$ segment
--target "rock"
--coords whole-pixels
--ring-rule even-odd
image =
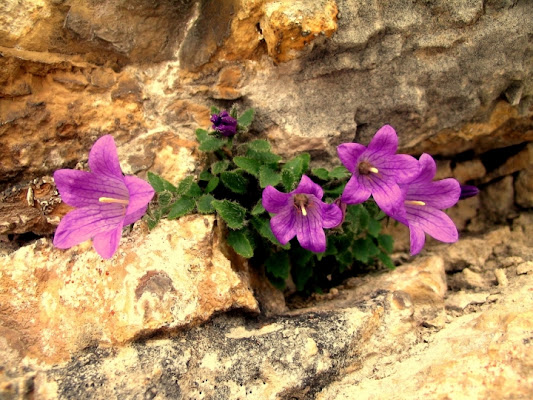
[[[214,313],[239,308],[252,312],[258,312],[257,303],[249,286],[247,271],[234,271],[229,261],[219,249],[220,234],[214,226],[214,216],[189,216],[176,221],[163,221],[150,233],[143,223],[138,223],[131,234],[124,237],[117,253],[109,260],[102,260],[88,242],[65,251],[53,248],[49,239],[41,239],[2,258],[0,273],[0,301],[3,306],[0,312],[3,330],[2,336],[17,359],[52,364],[66,361],[73,354],[89,346],[120,344],[158,332],[180,329],[208,320]]]
[[[498,286],[503,287],[508,286],[509,283],[507,278],[506,273],[504,269],[497,269],[493,271],[495,272],[494,273],[498,283]]]
[[[472,180],[481,178],[485,176],[486,170],[481,160],[477,159],[465,161],[463,162],[457,163],[453,171],[453,177],[457,179],[461,183],[465,183]]]
[[[528,261],[523,263],[522,263],[517,266],[516,273],[518,275],[527,274],[533,271],[533,263],[532,261]]]
[[[492,285],[492,281],[484,274],[478,273],[473,271],[469,268],[465,268],[460,272],[451,276],[449,279],[449,284],[452,289],[456,290],[461,289],[465,289],[484,290],[489,289]]]
[[[483,209],[487,213],[487,219],[498,222],[504,221],[511,212],[512,212],[514,204],[514,197],[513,176],[506,176],[500,180],[489,185],[480,194],[480,199]]]
[[[448,295],[445,301],[446,308],[455,310],[460,311],[464,310],[466,307],[472,304],[484,304],[487,300],[490,294],[485,292],[479,293],[469,293],[462,291],[457,292],[453,292]]]
[[[514,182],[515,200],[518,205],[525,208],[529,208],[533,207],[533,166],[532,166],[519,172]]]

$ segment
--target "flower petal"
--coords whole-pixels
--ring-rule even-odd
[[[125,208],[122,204],[97,204],[73,210],[66,214],[62,219],[55,233],[53,242],[54,246],[63,249],[69,248],[91,238],[100,233],[115,229],[118,226],[122,227],[122,223],[124,218]]]
[[[397,183],[403,183],[412,181],[416,178],[420,171],[419,161],[415,158],[409,155],[402,154],[394,155],[383,155],[382,153],[374,152],[369,154],[368,161],[375,167],[376,167],[381,174],[393,180]]]
[[[452,178],[443,179],[443,180],[421,183],[413,185],[409,185],[407,193],[406,200],[414,200],[423,201],[428,206],[440,209],[445,209],[451,207],[457,203],[461,194],[461,190],[459,182]]]
[[[288,206],[291,194],[287,193],[283,193],[279,191],[272,186],[267,186],[262,193],[262,204],[265,209],[266,210],[271,213],[277,213],[281,212],[284,208]]]
[[[122,226],[124,227],[133,223],[137,221],[143,217],[146,212],[148,205],[145,206],[125,216]]]
[[[375,179],[373,182],[374,186],[372,189],[372,196],[382,211],[389,215],[402,216],[404,207],[402,192],[397,184],[381,180],[378,184]]]
[[[415,255],[419,253],[422,249],[425,243],[425,236],[424,231],[420,228],[416,226],[409,226],[410,232],[410,251],[411,255]]]
[[[458,232],[456,227],[450,217],[443,212],[432,207],[424,206],[407,205],[406,208],[409,222],[409,226],[417,226],[434,238],[440,241],[448,243],[452,243],[458,240]]]
[[[106,197],[124,200],[129,200],[128,190],[125,184],[122,176],[118,179],[113,177],[98,175],[85,171],[62,169],[54,172],[54,179],[63,201],[67,204],[74,207],[83,207],[98,204],[99,197]]]
[[[332,228],[338,226],[342,222],[343,218],[343,213],[341,209],[335,204],[328,204],[323,202],[319,202],[321,210],[322,218],[322,228]]]
[[[153,197],[155,192],[152,186],[147,182],[141,179],[134,176],[124,176],[124,182],[129,192],[129,203],[128,207],[126,211],[126,219],[131,214],[143,208],[146,209],[146,205],[150,202]]]
[[[271,218],[270,225],[273,233],[277,240],[283,245],[287,244],[296,234],[296,230],[295,225],[296,221],[295,212],[292,207],[293,206],[288,206],[278,214]]]
[[[337,153],[343,165],[352,173],[354,173],[356,168],[358,159],[367,149],[366,147],[360,144],[356,143],[345,143],[337,146]]]
[[[396,133],[393,127],[389,125],[385,125],[379,129],[374,136],[368,146],[368,150],[372,152],[380,152],[388,154],[392,154],[396,153],[398,145],[398,138]]]
[[[119,225],[118,227],[112,230],[100,233],[96,235],[93,239],[93,246],[96,251],[102,258],[107,259],[111,258],[115,253],[118,248],[120,241],[122,233],[122,225]]]
[[[315,196],[319,200],[321,200],[323,196],[323,190],[320,185],[315,183],[306,175],[302,175],[301,179],[297,187],[294,191],[290,192],[292,194],[296,194],[300,193],[311,194]]]
[[[341,197],[341,201],[347,204],[358,204],[363,202],[367,200],[370,196],[371,192],[368,188],[361,184],[360,184],[358,175],[353,175],[348,182],[345,188]]]
[[[319,209],[315,207],[308,209],[307,216],[300,215],[296,215],[296,235],[299,242],[303,248],[318,253],[326,251],[326,240],[324,231],[322,225],[322,220]]]
[[[419,158],[420,170],[418,177],[411,182],[414,183],[420,183],[424,182],[425,183],[432,181],[436,173],[436,164],[433,158],[427,153],[423,153]]]
[[[90,168],[93,173],[117,178],[121,178],[123,177],[119,162],[117,150],[113,137],[110,135],[104,135],[96,141],[91,149],[88,162]]]

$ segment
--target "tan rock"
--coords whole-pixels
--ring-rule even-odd
[[[472,304],[484,304],[487,300],[490,294],[486,292],[478,293],[470,293],[463,291],[449,293],[445,301],[446,308],[460,311],[465,309],[468,306]]]
[[[533,207],[533,166],[531,166],[526,169],[520,171],[516,178],[514,183],[515,195],[515,200],[518,205],[522,207],[528,208]]]
[[[457,179],[461,183],[465,183],[470,180],[482,178],[486,174],[486,170],[482,162],[478,159],[474,159],[466,161],[457,163],[453,171],[453,177]]]
[[[157,331],[176,329],[206,321],[214,313],[235,308],[257,311],[257,304],[249,287],[246,271],[236,272],[218,247],[219,234],[214,227],[214,218],[210,216],[189,216],[176,221],[163,221],[150,233],[142,222],[137,224],[131,234],[126,236],[114,257],[109,260],[102,260],[87,242],[66,251],[53,248],[49,240],[42,239],[0,259],[0,302],[3,306],[0,313],[1,325],[8,334],[1,335],[8,341],[8,347],[17,352],[20,359],[33,359],[38,362],[55,363],[66,360],[74,352],[91,345],[123,343]]]
[[[533,262],[531,261],[526,261],[528,262],[521,263],[521,264],[517,266],[516,273],[517,275],[526,274],[527,274],[533,271]]]
[[[497,222],[504,221],[508,215],[512,210],[514,203],[514,195],[513,176],[506,176],[500,180],[490,184],[480,193],[481,204],[483,208],[487,213],[487,217],[491,220]]]
[[[262,33],[266,42],[269,56],[276,62],[285,62],[299,57],[303,49],[307,47],[311,48],[313,41],[320,37],[330,37],[337,29],[336,17],[338,12],[335,0],[299,1],[276,1],[265,4],[264,16],[260,22]]]

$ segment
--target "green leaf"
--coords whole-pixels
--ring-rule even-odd
[[[366,237],[364,240],[366,241],[365,246],[367,247],[369,256],[373,257],[377,256],[380,252],[379,248],[378,247],[370,237]]]
[[[386,254],[382,252],[381,251],[378,255],[378,259],[388,268],[391,269],[395,269],[395,266],[393,262],[390,257]]]
[[[213,200],[211,203],[217,212],[221,217],[225,221],[229,228],[234,229],[239,229],[244,226],[246,213],[246,209],[238,204],[227,200]]]
[[[218,114],[220,113],[220,109],[215,106],[211,106],[210,111],[211,114]]]
[[[162,215],[162,213],[160,209],[154,209],[156,210],[151,209],[146,215],[145,213],[145,217],[144,217],[147,222],[147,223],[149,230],[153,230],[160,220]]]
[[[325,190],[324,191],[327,195],[335,198],[341,195],[343,192],[346,185],[346,182],[345,182],[340,185],[331,189]]]
[[[367,210],[364,206],[359,207],[358,220],[359,229],[362,230],[368,229],[367,228],[370,220],[370,216]]]
[[[198,179],[200,181],[210,181],[213,177],[213,176],[209,171],[205,170],[201,172]]]
[[[172,193],[168,192],[169,191],[165,191],[163,192],[158,194],[158,198],[157,198],[159,206],[165,207],[169,205],[172,200],[173,196]]]
[[[253,255],[253,249],[252,245],[250,241],[245,233],[245,229],[234,231],[230,231],[228,235],[227,240],[228,244],[234,249],[236,253],[246,258],[251,258]]]
[[[359,261],[366,264],[368,263],[369,253],[366,241],[363,239],[358,239],[354,241],[352,246],[353,252],[354,257]]]
[[[329,173],[329,178],[338,179],[342,179],[350,175],[350,172],[343,166],[339,166],[335,168],[330,172]]]
[[[290,249],[290,243],[283,245],[279,242],[272,232],[269,219],[264,217],[253,217],[251,221],[252,226],[256,229],[260,236],[267,239],[272,243],[285,249]]]
[[[379,233],[381,229],[381,224],[377,221],[376,220],[371,218],[369,221],[368,227],[368,231],[370,235],[376,238],[377,238]]]
[[[209,138],[210,136],[208,132],[208,131],[198,128],[195,132],[198,142],[201,143]]]
[[[211,136],[209,136],[209,137],[200,143],[199,150],[205,152],[213,152],[223,147],[227,142],[226,140],[221,139]]]
[[[258,177],[259,173],[259,169],[261,165],[259,161],[255,159],[246,157],[245,157],[238,156],[233,158],[234,163],[248,173],[255,176],[256,177]]]
[[[213,176],[215,177],[212,177],[206,186],[205,191],[205,193],[209,193],[216,189],[216,188],[218,185],[220,180],[219,177]]]
[[[246,154],[247,156],[255,159],[261,162],[261,163],[272,164],[277,164],[281,159],[281,157],[277,155],[270,152],[262,152],[249,149]]]
[[[389,253],[393,253],[394,244],[394,240],[392,236],[390,235],[384,234],[380,234],[378,237],[378,242],[381,247]]]
[[[293,190],[297,180],[296,176],[289,170],[282,170],[281,177],[282,183],[285,188],[289,192]]]
[[[270,152],[271,147],[269,142],[265,140],[261,139],[257,139],[248,143],[248,149],[257,152]]]
[[[262,200],[260,199],[251,211],[251,215],[255,216],[263,213],[266,212],[262,204]]]
[[[291,269],[291,274],[294,282],[298,291],[304,290],[306,284],[313,275],[313,271],[315,260],[313,253],[304,249],[300,247],[295,247],[291,252],[290,257],[292,266]]]
[[[280,182],[281,178],[280,174],[268,166],[264,165],[260,167],[259,175],[259,179],[260,187],[264,188],[270,185],[275,186]]]
[[[265,267],[266,271],[274,277],[279,279],[286,280],[289,276],[290,268],[289,257],[286,252],[278,252],[272,254],[265,262]]]
[[[195,197],[199,197],[202,193],[201,189],[195,181],[194,183],[194,177],[190,175],[185,178],[180,182],[178,186],[177,193],[182,196]]]
[[[243,127],[247,127],[252,123],[254,116],[254,110],[255,109],[251,108],[247,110],[238,118],[238,125],[242,126]]]
[[[240,174],[236,172],[230,171],[225,171],[220,174],[221,180],[225,187],[229,188],[233,192],[239,194],[245,194],[247,191],[248,180]]]
[[[163,192],[163,191],[167,190],[172,192],[176,192],[177,190],[175,186],[163,178],[156,174],[149,171],[147,174],[147,177],[149,182],[157,193]]]
[[[322,180],[326,180],[325,181],[329,180],[329,172],[324,168],[316,168],[311,170],[312,174]]]
[[[231,163],[227,160],[223,160],[221,161],[220,161],[213,163],[211,167],[211,171],[213,175],[217,175],[221,173],[222,172],[227,170],[230,164]]]
[[[186,197],[182,197],[173,204],[167,217],[170,220],[178,218],[185,215],[193,210],[195,206],[195,202],[193,199]]]
[[[210,195],[211,194],[207,194],[202,196],[196,201],[196,206],[199,213],[205,214],[214,213],[215,210],[212,204],[212,201],[215,200],[214,196]]]

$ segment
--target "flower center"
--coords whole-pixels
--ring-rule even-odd
[[[129,204],[129,200],[118,199],[106,197],[100,197],[98,200],[103,203],[116,203],[128,205]]]
[[[358,164],[358,169],[360,174],[364,175],[368,175],[370,173],[377,173],[379,172],[378,169],[373,166],[368,162],[367,161],[363,161]]]
[[[408,200],[404,202],[405,204],[414,205],[425,206],[426,204],[426,203],[422,201],[412,200]]]
[[[303,216],[307,216],[307,212],[306,207],[309,203],[309,199],[307,198],[309,197],[304,194],[298,194],[294,195],[294,204],[297,209],[300,210]]]

